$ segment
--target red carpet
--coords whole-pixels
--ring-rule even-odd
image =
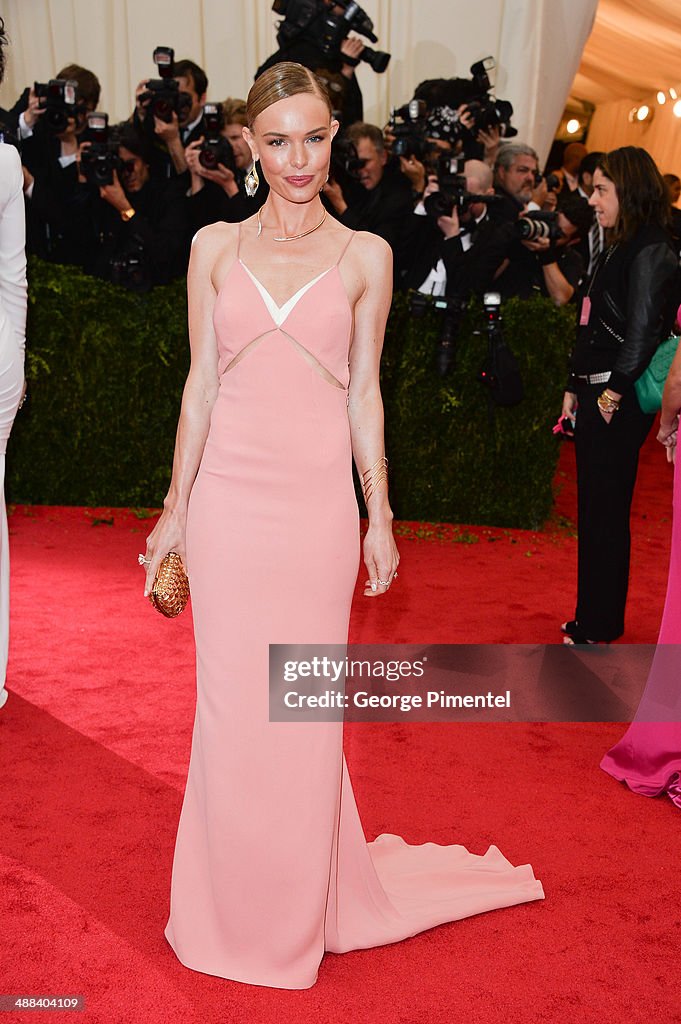
[[[348,758],[367,836],[393,830],[412,842],[460,842],[479,854],[493,841],[515,863],[531,861],[546,890],[547,901],[487,914],[433,930],[401,944],[324,959],[316,987],[296,993],[250,987],[190,972],[179,964],[163,939],[172,850],[188,757],[194,698],[190,618],[163,621],[141,597],[142,574],[135,561],[151,522],[119,510],[18,508],[11,517],[13,626],[7,705],[0,713],[2,982],[0,993],[85,995],[86,1013],[52,1017],[96,1022],[292,1024],[297,1021],[349,1024],[526,1024],[530,1022],[680,1022],[678,964],[681,929],[678,854],[681,817],[670,801],[637,798],[597,769],[602,752],[622,733],[619,725],[356,725],[348,728]],[[570,448],[565,447],[557,480],[561,488],[553,520],[542,533],[400,524],[401,574],[388,599],[356,601],[351,639],[423,642],[553,642],[559,640],[558,623],[573,612],[575,567],[574,504]],[[671,513],[671,471],[652,442],[645,451],[633,518],[634,552],[627,642],[654,642],[664,597]],[[5,1021],[35,1020],[35,1013],[6,1013]]]

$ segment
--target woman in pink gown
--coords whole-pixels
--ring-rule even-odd
[[[358,512],[351,475],[352,457],[366,483],[369,526],[362,553],[369,577],[364,593],[369,599],[386,594],[397,568],[383,458],[383,418],[378,379],[383,334],[391,299],[391,263],[389,247],[378,236],[351,232],[327,215],[318,196],[328,176],[331,140],[338,128],[322,85],[303,66],[287,63],[268,70],[250,90],[245,136],[272,189],[261,214],[238,225],[216,224],[200,231],[194,242],[188,278],[192,362],[182,404],[171,485],[162,517],[148,540],[147,590],[161,557],[170,549],[185,556],[190,579],[197,654],[197,704],[189,772],[174,857],[167,939],[182,963],[195,970],[251,984],[296,989],[313,985],[325,950],[337,953],[398,941],[437,924],[544,896],[530,866],[513,867],[494,846],[483,856],[470,855],[462,846],[410,846],[393,834],[365,841],[342,750],[342,722],[280,723],[268,721],[268,644],[345,643],[359,556]]]
[[[681,401],[681,346],[679,346],[665,385],[658,439],[666,448],[668,460],[674,462],[673,518],[671,549],[667,592],[658,643],[645,689],[635,719],[623,737],[603,758],[600,766],[616,779],[625,782],[633,792],[646,796],[655,796],[665,793],[681,809],[681,686],[679,679],[681,632],[681,470],[676,455],[677,434]]]

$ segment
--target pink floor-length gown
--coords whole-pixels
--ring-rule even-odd
[[[174,856],[170,917],[165,934],[181,962],[192,969],[238,981],[292,990],[313,986],[325,950],[338,953],[397,941],[443,922],[544,897],[529,865],[513,867],[494,846],[483,856],[470,855],[462,846],[408,846],[398,836],[384,835],[366,844],[342,750],[342,723],[271,723],[268,719],[268,643],[345,643],[359,556],[358,512],[351,475],[351,448],[347,409],[348,357],[353,318],[339,269],[338,263],[315,278],[279,309],[249,268],[237,256],[216,299],[214,320],[219,349],[220,387],[199,472],[189,502],[187,552],[197,650],[197,703],[190,766]],[[320,374],[321,366],[339,382],[338,388]]]
[[[677,457],[674,468],[672,537],[667,592],[657,647],[636,717],[621,740],[602,758],[601,767],[616,779],[625,782],[633,792],[650,797],[666,792],[675,804],[681,807],[681,458]]]

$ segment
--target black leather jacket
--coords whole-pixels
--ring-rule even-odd
[[[628,242],[609,247],[601,255],[586,296],[582,299],[576,343],[571,362],[572,375],[593,374],[611,370],[608,386],[615,393],[624,394],[645,370],[659,343],[670,334],[681,297],[679,262],[667,232],[656,226],[646,225]],[[584,304],[590,304],[587,324]]]

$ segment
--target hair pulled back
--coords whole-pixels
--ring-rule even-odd
[[[315,95],[325,103],[331,117],[333,113],[333,107],[327,91],[320,79],[309,69],[298,63],[286,61],[275,64],[260,75],[251,88],[246,103],[248,127],[252,130],[256,118],[267,108],[280,100],[301,94]]]

